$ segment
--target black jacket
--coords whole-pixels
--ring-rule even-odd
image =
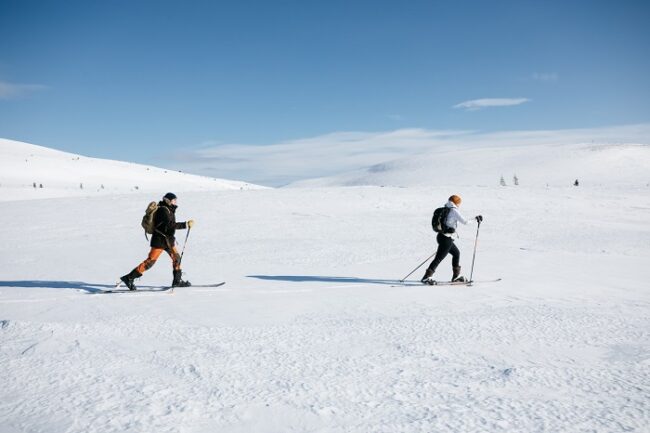
[[[170,205],[163,201],[158,202],[159,207],[156,211],[154,217],[154,225],[155,229],[150,242],[151,247],[157,248],[170,249],[174,247],[176,243],[175,236],[175,231],[178,229],[186,229],[186,222],[177,223],[175,217],[176,205]]]

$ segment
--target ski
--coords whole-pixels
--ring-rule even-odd
[[[400,281],[398,285],[394,285],[391,287],[404,287],[427,286],[427,285],[434,286],[471,286],[475,284],[492,283],[502,281],[501,277],[496,279],[485,280],[463,281],[458,281],[454,282],[450,281],[436,281],[432,284],[425,284],[419,281],[408,280],[406,281]]]
[[[477,283],[489,283],[501,281],[501,277],[497,279],[489,280],[484,280],[462,281],[434,281],[434,286],[439,285],[453,285],[466,286],[470,286]]]
[[[129,293],[133,294],[140,293],[148,293],[167,292],[171,291],[173,287],[159,287],[157,288],[140,288],[136,290],[122,289],[102,290],[95,293],[100,294],[125,294]]]
[[[103,290],[97,293],[103,294],[128,293],[140,293],[173,292],[177,287],[166,286],[138,288],[137,290],[118,289],[122,284],[121,280],[120,282],[116,284],[115,289],[107,290]],[[188,287],[208,288],[213,287],[219,287],[225,285],[225,281],[217,283],[209,284],[200,284],[189,286]]]
[[[199,287],[203,288],[208,287],[218,287],[222,286],[226,284],[225,280],[224,282],[215,283],[211,284],[199,284],[195,285],[193,284],[190,286],[188,287]]]
[[[443,285],[464,286],[469,286],[473,284],[475,282],[467,281],[437,281],[433,280],[432,284],[425,284],[423,285],[439,286]]]

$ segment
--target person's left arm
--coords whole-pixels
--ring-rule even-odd
[[[456,219],[463,224],[466,225],[468,224],[468,220],[466,220],[458,210],[459,209],[454,209],[456,214]]]
[[[175,229],[180,230],[190,228],[194,225],[194,220],[190,220],[192,219],[189,220],[185,222],[177,222],[175,226]]]

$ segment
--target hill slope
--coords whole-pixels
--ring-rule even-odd
[[[0,200],[26,199],[51,197],[82,196],[111,193],[178,191],[206,191],[230,189],[248,189],[261,187],[243,182],[203,177],[155,167],[125,162],[86,157],[31,144],[4,139],[0,139]]]
[[[502,175],[507,184],[513,184],[516,175],[520,185],[537,186],[569,186],[577,179],[584,184],[605,186],[616,185],[645,186],[650,182],[650,144],[539,144],[533,145],[466,143],[454,146],[441,146],[418,156],[394,160],[336,176],[295,182],[290,186],[299,187],[347,186],[373,185],[378,186],[415,186],[438,185],[473,186],[498,185]]]

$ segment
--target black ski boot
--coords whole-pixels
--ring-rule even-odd
[[[135,269],[128,273],[130,274],[125,275],[120,278],[123,283],[131,290],[133,291],[137,289],[134,283],[135,278],[140,278],[142,275]]]
[[[460,276],[461,268],[462,267],[458,266],[456,267],[452,267],[453,271],[452,282],[466,282],[466,280],[464,276]]]
[[[420,281],[424,284],[433,285],[434,283],[431,277],[434,273],[434,271],[430,269],[427,269],[425,272],[424,276],[422,277]]]
[[[173,273],[173,278],[172,287],[188,287],[192,284],[188,281],[183,281],[181,278],[182,274],[182,270],[174,270]]]

